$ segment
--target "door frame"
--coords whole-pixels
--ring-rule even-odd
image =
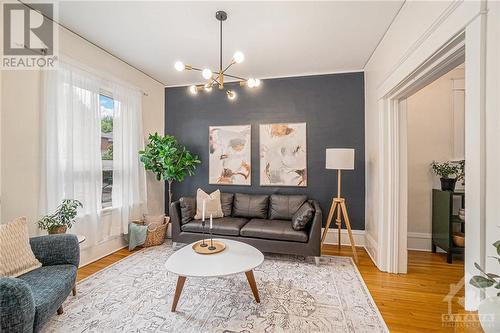
[[[407,199],[408,193],[407,176],[407,120],[406,99],[416,92],[465,61],[465,32],[462,31],[448,42],[430,58],[396,86],[384,98],[384,103],[387,107],[382,110],[383,128],[384,137],[381,142],[384,158],[382,167],[384,183],[382,188],[385,192],[384,197],[388,199],[384,208],[384,215],[381,220],[381,234],[384,240],[379,244],[386,244],[379,249],[382,260],[386,259],[385,266],[388,272],[397,273],[407,273]]]
[[[481,14],[462,31],[449,40],[436,52],[396,85],[381,99],[379,148],[382,153],[380,176],[381,185],[380,190],[379,241],[378,246],[379,260],[378,265],[381,270],[393,273],[407,273],[407,179],[406,98],[465,61],[465,84],[467,92],[465,106],[465,128],[466,190],[468,198],[466,202],[466,231],[471,230],[466,236],[465,275],[467,282],[474,271],[474,262],[485,265],[485,168],[486,162],[485,151],[485,19]],[[480,301],[480,294],[471,285],[465,284],[466,309],[475,309]]]

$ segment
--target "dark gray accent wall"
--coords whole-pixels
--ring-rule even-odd
[[[331,202],[337,191],[336,170],[325,170],[325,148],[355,148],[355,170],[342,172],[343,197],[346,197],[351,223],[353,229],[364,229],[365,208],[364,91],[364,73],[350,73],[283,78],[263,80],[261,86],[256,89],[241,88],[236,84],[228,84],[238,95],[236,100],[230,102],[224,93],[215,89],[209,93],[200,92],[195,96],[190,95],[186,87],[166,88],[165,121],[165,132],[174,136],[200,157],[202,162],[194,176],[174,185],[174,199],[188,195],[193,196],[198,187],[210,192],[218,188],[222,191],[250,193],[302,193],[311,198],[319,201],[326,219]],[[259,124],[288,122],[307,122],[308,187],[304,188],[296,187],[261,187],[259,177]],[[208,185],[208,129],[210,125],[252,125],[252,186]]]

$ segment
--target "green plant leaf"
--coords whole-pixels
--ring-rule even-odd
[[[478,275],[474,276],[473,276],[470,281],[470,284],[477,288],[488,288],[494,285],[495,283],[495,281],[486,277]]]
[[[493,242],[493,245],[496,249],[497,250],[497,254],[499,254],[500,256],[500,239],[498,242],[497,240],[494,244]]]

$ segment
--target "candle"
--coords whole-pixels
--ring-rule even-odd
[[[212,218],[212,214],[210,214],[210,228],[211,230],[213,226],[212,225],[212,221],[213,223]]]
[[[202,209],[202,221],[205,221],[205,208],[206,206],[205,199],[203,200]]]

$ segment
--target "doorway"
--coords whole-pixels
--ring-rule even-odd
[[[465,229],[465,193],[464,182],[462,178],[465,161],[465,65],[462,63],[400,102],[406,103],[407,139],[407,188],[408,192],[407,205],[407,247],[409,251],[422,251],[444,253],[436,255],[444,262],[452,263],[453,257],[463,264]],[[443,187],[440,180],[443,176],[452,178],[459,177],[453,189]],[[454,182],[444,181],[445,186]],[[454,174],[446,174],[454,169]]]
[[[474,264],[484,265],[485,261],[484,245],[485,241],[485,168],[486,164],[485,153],[485,107],[484,98],[486,89],[485,80],[485,50],[483,27],[484,20],[480,19],[468,25],[465,30],[457,34],[398,83],[393,83],[380,100],[380,129],[381,135],[378,142],[381,153],[380,159],[379,202],[380,207],[378,231],[377,266],[383,271],[394,273],[407,273],[407,198],[407,166],[406,99],[414,93],[459,65],[465,62],[465,88],[467,92],[465,103],[465,158],[468,162],[465,167],[467,178],[466,188],[468,195],[465,210],[467,223],[465,229],[473,230],[465,239],[465,277],[467,281],[476,271]],[[465,283],[465,310],[476,309],[481,297],[474,287]]]

